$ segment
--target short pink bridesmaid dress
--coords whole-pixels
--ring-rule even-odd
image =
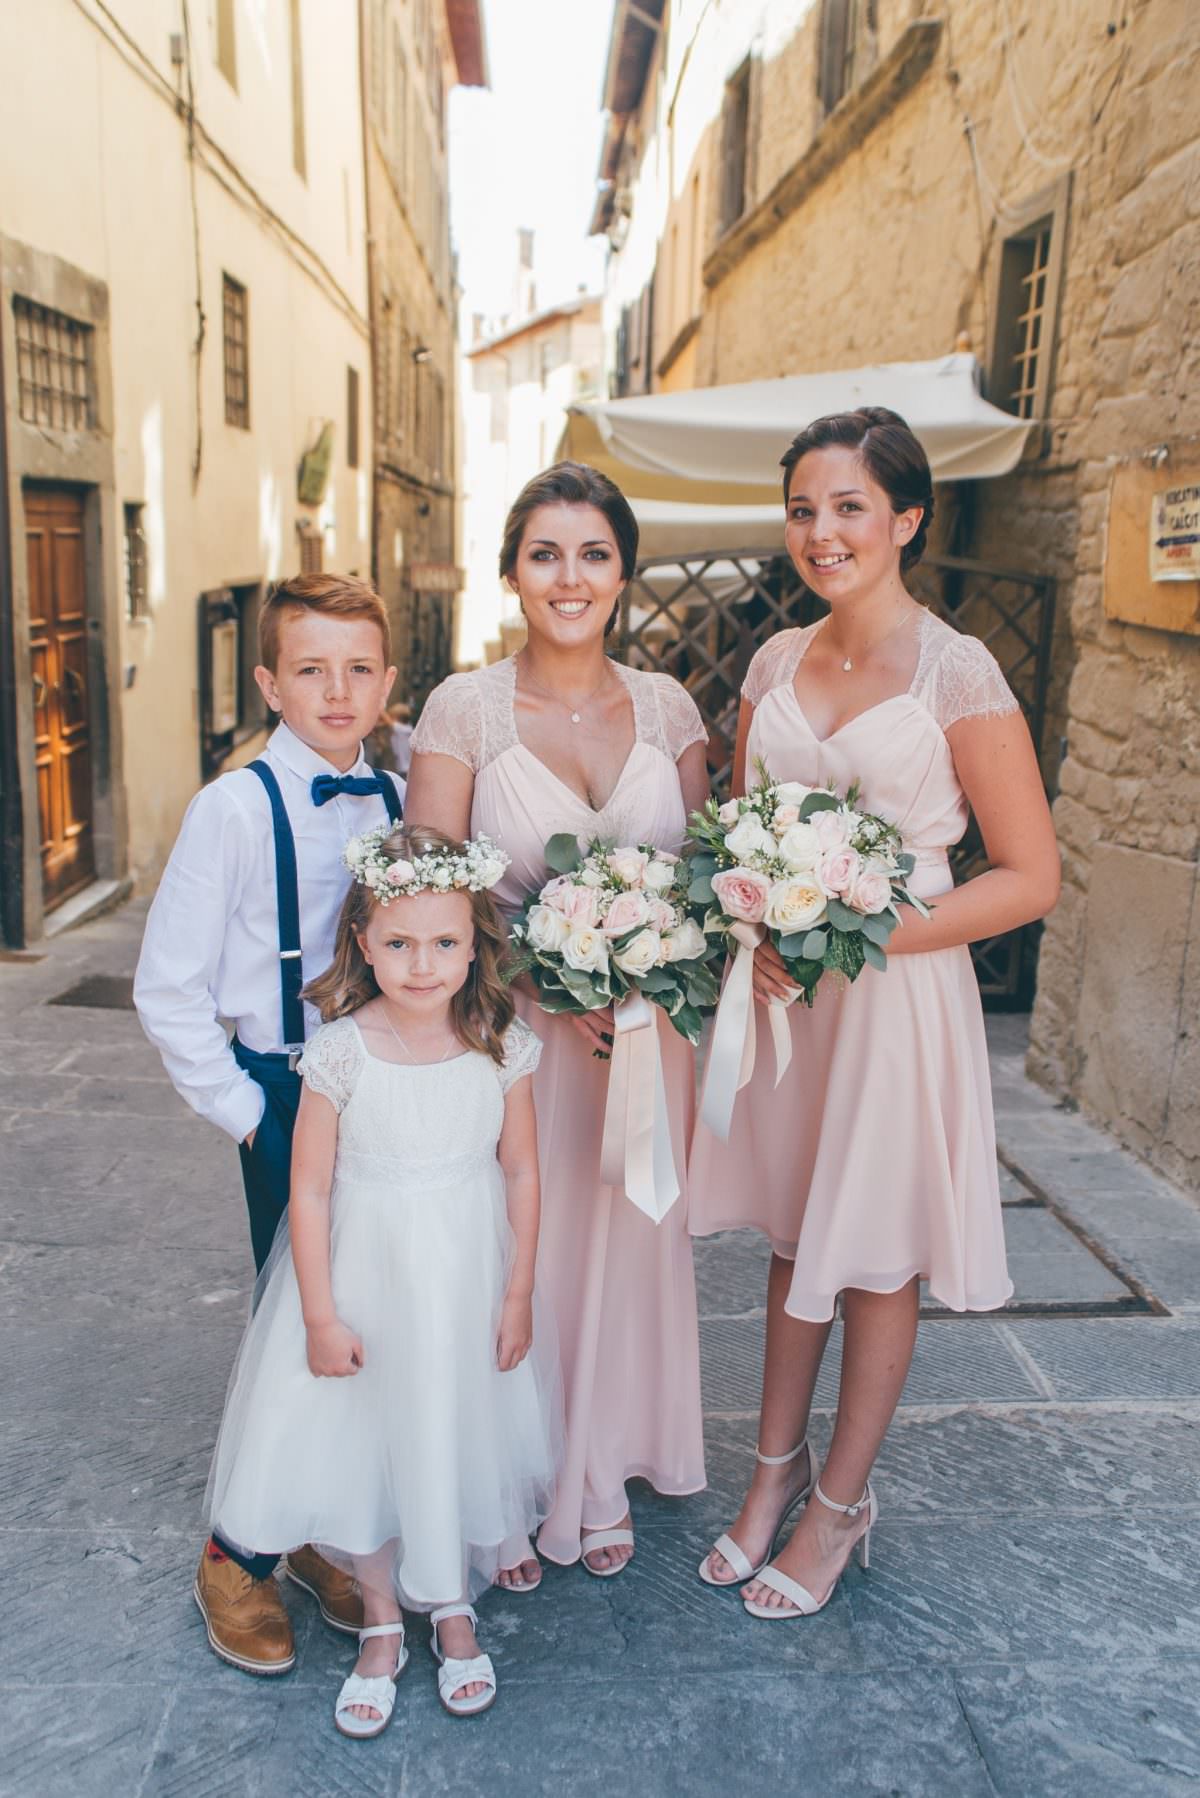
[[[548,1558],[564,1564],[578,1560],[581,1531],[613,1528],[629,1508],[624,1482],[640,1475],[665,1495],[693,1494],[705,1485],[696,1302],[685,1190],[661,1224],[655,1225],[617,1189],[601,1183],[599,1170],[608,1073],[576,1026],[518,994],[518,1010],[545,1045],[534,1083],[542,1189],[542,1219],[537,1271],[538,1292],[552,1305],[559,1337],[565,1393],[567,1446],[555,1507],[540,1531],[539,1547]],[[611,664],[631,695],[637,737],[615,788],[602,810],[594,810],[521,743],[515,726],[515,662],[510,658],[475,672],[451,676],[428,698],[414,736],[413,752],[451,755],[476,774],[470,829],[489,835],[512,859],[495,896],[509,915],[551,876],[543,848],[553,834],[568,831],[621,844],[648,843],[676,852],[683,843],[686,821],[676,762],[687,746],[707,737],[695,704],[675,680]],[[683,1185],[694,1114],[694,1054],[660,1012],[659,1037],[676,1165]]]
[[[826,1321],[842,1289],[892,1292],[921,1274],[935,1297],[955,1311],[991,1309],[1010,1297],[1001,1216],[987,1053],[980,997],[967,946],[889,958],[886,974],[869,968],[842,992],[824,982],[811,1009],[790,1007],[793,1058],[777,1090],[773,1052],[760,1020],[755,1073],[736,1101],[728,1144],[698,1125],[690,1170],[690,1226],[697,1235],[746,1226],[764,1231],[778,1256],[795,1261],[786,1310],[798,1319]],[[863,808],[896,824],[917,861],[912,890],[933,903],[953,885],[946,852],[965,831],[969,812],[945,733],[959,719],[1012,712],[1018,705],[986,646],[926,612],[919,621],[919,661],[909,690],[869,708],[823,740],[816,738],[798,701],[793,682],[800,662],[823,622],[775,636],[753,657],[742,692],[754,708],[747,753],[747,784],[759,759],[774,778],[845,790],[858,780]]]

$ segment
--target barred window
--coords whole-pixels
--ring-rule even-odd
[[[358,370],[351,365],[347,365],[347,463],[349,468],[354,469],[359,468],[360,452],[360,380]]]
[[[824,0],[820,25],[818,65],[818,89],[824,112],[829,113],[864,78],[873,56],[877,26],[875,0]]]
[[[124,510],[125,579],[126,616],[132,620],[148,615],[147,561],[144,525],[144,505],[140,503],[125,503]]]
[[[17,353],[19,412],[23,421],[60,430],[86,430],[95,423],[92,327],[20,296],[14,296],[13,304]]]
[[[1057,315],[1063,275],[1070,180],[1068,176],[1031,198],[1017,214],[999,249],[994,310],[994,326],[987,389],[992,402],[1022,418],[1045,420],[1050,412]],[[1048,448],[1045,432],[1030,437],[1031,450]]]
[[[722,115],[722,154],[719,228],[722,232],[730,228],[742,215],[746,207],[751,95],[751,64],[749,58],[726,85]]]
[[[248,296],[246,288],[226,273],[223,277],[223,316],[225,415],[227,423],[248,430],[250,425],[248,357]]]

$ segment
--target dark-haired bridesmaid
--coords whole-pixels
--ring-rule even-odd
[[[1006,1269],[983,1014],[968,945],[1046,915],[1058,898],[1060,861],[1034,749],[1017,703],[988,649],[930,614],[908,592],[903,575],[920,559],[934,505],[929,467],[921,446],[899,416],[879,407],[817,419],[783,456],[787,551],[804,581],[831,609],[818,624],[777,634],[753,658],[744,684],[733,786],[739,794],[759,759],[776,779],[845,790],[858,780],[863,808],[897,824],[918,865],[910,885],[934,907],[928,919],[908,910],[891,938],[886,975],[869,970],[841,993],[821,985],[812,1010],[791,1006],[792,1062],[777,1090],[772,1056],[764,1054],[736,1104],[728,1144],[699,1126],[691,1169],[691,1226],[700,1234],[747,1225],[761,1229],[772,1242],[758,1460],[742,1510],[699,1567],[708,1585],[739,1587],[749,1613],[772,1621],[814,1613],[825,1606],[856,1546],[865,1562],[878,1507],[869,1477],[902,1391],[916,1340],[919,1280],[952,1311],[999,1307],[1012,1292]],[[806,1436],[813,1391],[839,1300],[844,1324],[840,1390],[832,1441],[820,1477]],[[971,807],[983,834],[989,869],[955,890],[946,853],[962,836]],[[766,1005],[794,996],[779,955],[767,944],[755,951],[755,998]],[[809,1499],[783,1552],[771,1559],[784,1520]]]
[[[693,700],[674,678],[623,667],[604,653],[636,561],[638,526],[627,501],[610,480],[585,465],[561,463],[529,481],[508,514],[499,571],[519,598],[529,635],[519,654],[475,672],[451,676],[428,698],[415,733],[405,815],[457,836],[487,833],[513,858],[495,897],[511,913],[550,877],[543,848],[559,832],[679,851],[689,813],[707,798],[706,733]],[[704,1485],[696,1300],[684,1195],[657,1226],[600,1175],[601,1147],[609,1074],[612,1011],[575,1018],[544,1014],[529,995],[519,994],[517,1008],[545,1045],[534,1085],[542,1179],[542,1217],[537,1280],[557,1322],[565,1391],[567,1445],[556,1505],[538,1536],[544,1555],[606,1578],[622,1571],[635,1547],[625,1482],[640,1475],[665,1494],[690,1494]],[[693,1118],[694,1064],[691,1048],[655,1010],[676,1167],[683,1178]],[[540,1575],[531,1549],[529,1559],[498,1577],[510,1589],[527,1589]]]

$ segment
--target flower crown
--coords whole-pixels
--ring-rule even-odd
[[[391,899],[423,891],[486,890],[496,885],[509,865],[510,858],[486,837],[481,835],[465,843],[461,851],[433,849],[412,860],[402,858],[390,859],[381,849],[396,828],[390,822],[348,840],[341,858],[357,884],[367,886],[382,905]]]

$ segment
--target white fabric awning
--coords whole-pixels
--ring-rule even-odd
[[[773,540],[782,528],[779,459],[793,437],[815,417],[864,405],[886,406],[904,416],[927,452],[935,481],[989,478],[1010,472],[1019,459],[1033,421],[1013,417],[981,398],[975,356],[960,352],[933,361],[891,364],[573,405],[569,410],[560,454],[598,467],[620,485],[635,507],[646,533],[643,554],[667,553],[676,548],[752,547],[774,510]]]

